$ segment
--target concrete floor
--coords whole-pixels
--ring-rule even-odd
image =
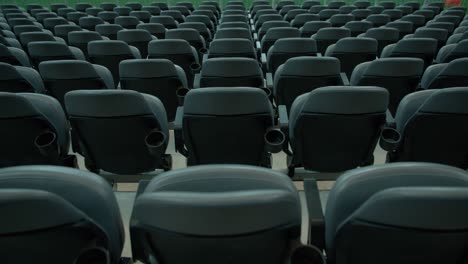
[[[129,223],[136,192],[138,185],[137,183],[118,183],[114,185],[115,193],[120,209],[125,227],[125,235],[126,239],[124,248],[122,254],[123,257],[132,257],[131,250],[129,228]],[[302,212],[302,221],[303,225],[301,239],[304,244],[307,240],[308,226],[307,224],[308,220],[307,210],[305,210],[305,195],[303,191],[303,187],[302,182],[294,182],[294,183],[298,190],[300,196],[303,209]],[[186,167],[185,157],[175,151],[172,132],[171,130],[170,141],[167,152],[173,156],[173,169],[178,169]],[[319,181],[318,184],[320,191],[320,195],[322,206],[322,208],[325,208],[328,196],[329,190],[333,187],[334,181]],[[286,171],[287,167],[286,162],[286,153],[279,153],[277,154],[273,154],[272,168],[275,170]],[[385,158],[386,152],[379,147],[374,151],[375,164],[381,164],[385,163]],[[83,158],[79,156],[79,167],[85,170]]]

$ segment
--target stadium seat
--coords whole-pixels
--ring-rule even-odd
[[[15,26],[12,31],[13,31],[16,37],[20,37],[18,36],[22,33],[29,32],[42,32],[45,30],[35,25],[18,25],[20,26]],[[8,36],[3,36],[6,37]]]
[[[137,48],[140,52],[142,58],[146,58],[148,55],[148,43],[152,40],[157,39],[157,38],[151,35],[148,31],[141,29],[132,29],[130,30],[122,30],[117,33],[117,40],[123,41],[127,43],[129,45]]]
[[[456,59],[461,58],[467,58],[468,56],[468,40],[464,40],[456,44],[449,44],[441,48],[437,56],[436,61],[438,63],[448,63]]]
[[[208,10],[196,10],[192,12],[191,16],[205,16],[209,18],[211,22],[215,25],[218,24],[218,20],[214,13],[212,11]],[[186,20],[185,22],[191,22]]]
[[[339,10],[335,9],[327,9],[329,8],[321,10],[318,14],[319,16],[321,21],[325,21],[329,19],[334,15],[340,14]]]
[[[285,38],[298,38],[300,37],[300,33],[299,29],[291,27],[279,27],[277,28],[272,28],[267,31],[265,35],[261,40],[261,45],[260,45],[262,53],[267,53],[270,48],[277,40]]]
[[[412,22],[414,30],[425,25],[426,21],[426,17],[422,15],[419,15],[411,14],[409,15],[403,16],[399,21],[405,21]]]
[[[96,26],[105,23],[104,20],[98,17],[94,17],[90,16],[88,17],[83,17],[79,19],[79,26],[83,28],[84,29],[91,31],[95,31]]]
[[[425,38],[410,38],[406,39],[403,39],[394,44],[387,45],[382,52],[380,58],[397,57],[406,57],[419,58],[424,60],[424,66],[425,68],[431,65],[436,55],[437,47],[437,42],[435,39]]]
[[[175,19],[178,23],[182,23],[185,22],[185,16],[183,16],[181,12],[177,10],[165,10],[161,11],[161,16],[169,16]]]
[[[365,32],[373,27],[372,23],[368,21],[349,21],[351,22],[347,22],[343,27],[349,29],[351,34],[351,37],[356,37],[361,34],[365,33]]]
[[[30,63],[29,58],[26,53],[22,50],[17,48],[9,47],[6,46],[2,44],[0,44],[0,62],[5,63],[16,66],[20,66],[31,67]]]
[[[114,3],[108,2],[103,2],[105,3],[101,3],[100,6],[104,11],[113,11],[114,8],[118,6]]]
[[[383,7],[385,10],[383,11],[387,10],[390,10],[395,8],[396,7],[396,3],[393,1],[381,1],[383,2],[379,2],[378,5]]]
[[[194,75],[199,72],[200,68],[199,60],[197,52],[187,41],[183,40],[175,39],[172,40],[166,39],[162,40],[155,40],[151,41],[148,45],[148,58],[167,59],[171,61],[175,64],[179,66],[184,70],[187,77],[189,88],[193,86]]]
[[[373,165],[373,153],[381,134],[381,130],[385,123],[388,100],[388,93],[384,88],[376,87],[363,87],[329,86],[315,89],[296,98],[291,108],[289,126],[289,137],[293,154],[288,163],[289,175],[293,176],[295,167],[303,167],[307,170],[322,172],[339,172],[355,168],[359,166]],[[324,138],[330,138],[324,142]]]
[[[151,19],[152,15],[150,12],[146,11],[134,11],[130,12],[129,16],[135,17],[139,20],[144,23],[149,23],[150,19]]]
[[[119,15],[119,14],[113,11],[103,11],[105,12],[100,12],[98,15],[98,17],[102,19],[106,22],[112,24],[114,24],[115,20]]]
[[[468,38],[468,31],[463,32],[465,33],[459,33],[451,35],[447,41],[447,44],[455,44],[463,40],[467,40]]]
[[[191,11],[194,11],[195,9],[194,4],[191,2],[178,2],[177,1],[176,6],[183,6],[187,8]]]
[[[206,46],[208,46],[208,44],[212,39],[211,31],[208,28],[205,23],[199,22],[184,22],[179,25],[179,29],[193,29],[197,31],[200,36],[202,36],[206,43]]]
[[[42,24],[43,24],[43,21],[48,18],[56,18],[57,16],[57,14],[50,12],[43,12],[45,13],[40,13],[36,15],[36,21]]]
[[[314,14],[312,14],[306,13],[308,14],[300,14],[298,15],[290,22],[291,26],[298,28],[304,27],[305,23],[312,21],[319,21],[319,19],[318,15]]]
[[[88,51],[88,43],[93,42],[91,41],[107,40],[102,37],[98,32],[92,31],[77,31],[73,32],[68,33],[68,42],[70,46],[78,48],[82,51],[88,61],[89,58]]]
[[[357,7],[353,5],[344,5],[339,8],[340,14],[350,14],[352,11],[357,9]]]
[[[360,21],[365,19],[371,15],[372,15],[372,11],[367,9],[356,9],[351,12],[352,13],[350,14],[354,16],[356,21]]]
[[[306,10],[302,9],[293,9],[289,11],[288,11],[284,17],[284,20],[290,22],[295,19],[298,15],[303,14],[309,14]]]
[[[74,23],[78,25],[79,24],[79,20],[80,18],[88,16],[86,13],[82,12],[70,12],[66,14],[66,19],[69,21]]]
[[[262,27],[257,31],[258,39],[258,40],[262,40],[263,38],[266,34],[269,29],[280,27],[292,27],[289,25],[291,24],[286,21],[268,21],[264,23],[263,23]]]
[[[187,16],[191,14],[191,12],[187,7],[183,6],[171,6],[170,5],[169,10],[173,10],[178,11],[184,16]]]
[[[166,29],[162,24],[156,23],[143,23],[145,24],[141,24],[137,25],[137,29],[142,29],[147,31],[152,35],[159,39],[164,39],[165,37]]]
[[[378,43],[375,39],[369,38],[352,38],[350,37],[341,39],[335,44],[330,45],[325,52],[325,56],[339,58],[341,67],[341,72],[345,72],[349,79],[353,71],[356,66],[362,63],[369,61],[375,60],[377,56],[378,48]]]
[[[182,104],[181,100],[188,87],[187,79],[185,73],[181,67],[173,64],[171,61],[164,59],[137,59],[133,60],[127,60],[122,62],[119,67],[120,73],[120,87],[124,90],[133,90],[138,92],[152,95],[160,99],[163,104],[166,111],[168,121],[170,122],[174,121],[177,107]]]
[[[314,0],[307,0],[303,2],[301,8],[307,10],[308,10],[313,6],[322,4],[319,2],[321,1]]]
[[[328,20],[332,25],[334,27],[341,27],[345,25],[345,24],[349,22],[354,21],[354,16],[353,16],[349,14],[336,14],[338,15],[334,15]]]
[[[119,16],[115,18],[114,23],[120,25],[126,29],[136,29],[136,26],[141,23],[136,17],[130,16]]]
[[[58,15],[67,19],[68,17],[68,13],[76,12],[77,11],[73,8],[68,7],[66,8],[60,8],[57,12]]]
[[[466,215],[459,213],[465,211],[468,199],[466,189],[468,176],[466,172],[455,168],[437,164],[417,163],[401,163],[353,170],[345,173],[339,177],[329,194],[325,212],[325,235],[328,261],[332,263],[354,263],[371,264],[373,260],[383,258],[382,263],[431,263],[448,262],[455,263],[460,259],[466,259],[465,233],[461,231],[466,228]],[[388,253],[408,251],[403,255]]]
[[[154,16],[150,19],[150,23],[157,23],[161,24],[167,29],[173,29],[177,28],[179,23],[172,17],[167,15],[162,15],[158,16]]]
[[[221,39],[228,39],[235,38],[246,39],[250,41],[253,41],[251,32],[247,29],[243,28],[223,28],[218,30],[217,30],[214,36],[214,40]]]
[[[179,28],[177,29],[172,29],[167,31],[165,35],[166,40],[167,39],[179,39],[187,41],[196,50],[200,60],[202,59],[203,54],[207,52],[205,39],[203,38],[197,30],[190,28]]]
[[[400,5],[395,7],[396,10],[400,10],[402,12],[403,16],[408,15],[412,13],[413,13],[413,11],[412,7]]]
[[[398,42],[400,35],[398,30],[394,28],[386,27],[382,27],[378,28],[373,28],[358,36],[360,37],[371,38],[376,40],[378,44],[378,48],[377,55],[378,56],[380,57],[383,49],[387,46],[394,43]]]
[[[159,7],[155,6],[143,6],[142,9],[142,11],[145,11],[149,12],[152,16],[156,16],[160,15],[161,9]]]
[[[212,20],[207,16],[205,15],[191,15],[186,17],[186,22],[199,22],[205,24],[212,34],[213,35],[215,31],[215,27]]]
[[[448,31],[445,29],[433,28],[421,27],[416,30],[414,34],[411,35],[407,35],[406,38],[431,38],[437,40],[438,44],[437,49],[438,50],[443,46],[445,45],[448,37]]]
[[[373,15],[369,15],[364,21],[368,21],[372,23],[375,28],[379,27],[384,26],[388,23],[392,21],[390,16],[385,14],[371,14]]]
[[[91,4],[87,3],[78,3],[75,5],[75,9],[80,12],[86,12],[84,11],[88,8],[94,7]]]
[[[76,166],[74,156],[68,155],[70,139],[66,117],[59,102],[55,99],[46,95],[30,93],[9,93],[1,92],[0,99],[1,116],[0,121],[2,128],[0,132],[2,148],[0,150],[0,167],[5,167],[23,165],[47,165]]]
[[[433,19],[435,15],[434,11],[428,10],[418,10],[414,12],[411,14],[416,15],[421,15],[425,17],[426,21],[429,21]]]
[[[317,14],[317,15],[323,10],[329,9],[327,5],[315,5],[311,7],[310,7],[308,11],[309,13],[313,14]]]
[[[453,23],[456,27],[461,22],[462,18],[458,16],[446,15],[440,15],[435,17],[434,17],[433,21],[436,22],[448,22]]]
[[[389,103],[388,108],[391,114],[394,116],[398,106],[403,97],[415,91],[419,88],[419,82],[424,70],[424,63],[422,59],[416,58],[383,58],[370,62],[366,62],[359,65],[355,68],[350,79],[350,84],[353,86],[374,86],[386,88],[389,93]]]
[[[269,50],[266,57],[266,67],[269,73],[273,74],[273,77],[278,67],[283,64],[289,59],[294,57],[307,56],[317,56],[317,47],[315,41],[311,39],[303,38],[286,38],[277,40],[273,46]]]
[[[247,17],[244,15],[223,15],[221,19],[220,20],[220,25],[221,23],[232,22],[247,22]]]
[[[386,24],[385,27],[389,28],[393,28],[398,30],[399,32],[399,40],[403,39],[406,35],[412,34],[414,32],[413,27],[413,23],[406,21],[394,21]]]
[[[270,153],[280,151],[284,140],[284,135],[278,130],[274,128],[274,115],[272,106],[265,92],[260,89],[247,87],[215,87],[211,88],[193,89],[185,95],[184,107],[178,110],[175,127],[176,150],[186,156],[188,166],[203,164],[244,164],[271,167]],[[232,102],[242,102],[242,108],[238,104]]]
[[[68,21],[65,19],[61,17],[56,17],[52,18],[48,18],[43,21],[44,29],[54,32],[55,27],[58,25],[70,25]]]
[[[58,10],[61,8],[65,8],[69,7],[65,4],[61,3],[56,3],[58,4],[51,4],[50,6],[50,10],[53,12],[58,13]]]
[[[87,8],[85,12],[86,13],[91,16],[96,17],[97,17],[99,13],[104,11],[104,9],[97,7],[93,7],[91,8]]]
[[[468,110],[464,101],[468,95],[468,88],[464,87],[453,87],[455,88],[438,89],[434,89],[416,92],[409,95],[404,98],[399,105],[395,119],[395,125],[401,135],[401,141],[395,150],[388,153],[387,158],[389,162],[404,161],[419,161],[440,163],[467,169],[468,165],[466,158],[466,147],[468,143],[465,136],[468,130],[467,125],[466,118]],[[427,133],[430,129],[431,133]]]
[[[58,60],[85,60],[85,57],[82,51],[77,48],[73,47],[69,47],[64,43],[48,41],[38,41],[36,42],[32,42],[28,44],[28,52],[32,63],[37,69],[41,62],[47,61]]]
[[[268,14],[266,15],[261,15],[255,23],[254,27],[256,32],[258,32],[261,27],[265,22],[270,21],[283,21],[283,19],[281,15],[277,14]]]
[[[121,25],[113,24],[103,24],[101,25],[97,25],[95,30],[98,33],[102,36],[109,38],[111,40],[117,40],[117,33],[122,30],[124,29]]]
[[[376,15],[380,14],[385,10],[383,6],[375,5],[374,6],[370,6],[366,9],[372,12],[371,13],[371,14]]]
[[[4,37],[0,35],[0,44],[2,44],[8,47],[12,47],[16,48],[23,49],[23,48],[20,42],[16,39],[12,38]]]
[[[169,140],[168,126],[165,109],[160,100],[153,96],[128,90],[80,90],[70,92],[65,95],[65,105],[74,134],[79,144],[78,152],[85,157],[85,164],[88,170],[96,172],[102,170],[113,173],[122,174],[132,174],[152,171],[159,168],[168,170],[172,167],[171,156],[164,154]]]
[[[137,2],[129,2],[125,4],[125,6],[130,8],[135,11],[141,10],[142,6],[142,4]]]
[[[113,9],[113,12],[115,12],[120,16],[129,16],[131,11],[132,11],[132,9],[128,7],[124,6],[118,6]]]
[[[447,22],[433,22],[429,21],[426,25],[425,27],[427,28],[444,29],[448,31],[448,35],[452,35],[455,28],[453,23]]]
[[[106,68],[100,65],[94,65],[86,61],[68,60],[62,60],[58,61],[50,61],[44,62],[39,65],[39,72],[44,82],[45,89],[49,95],[57,99],[63,107],[64,104],[64,97],[67,92],[78,90],[114,89],[115,88],[111,72]]]
[[[316,41],[318,50],[321,54],[325,54],[326,50],[330,45],[335,44],[338,40],[343,38],[350,37],[351,35],[350,30],[346,28],[321,28],[313,35],[310,37]]]
[[[450,61],[452,62],[432,65],[427,68],[422,77],[421,82],[421,89],[435,89],[453,87],[468,87],[468,74],[466,70],[468,66],[468,58],[460,58]]]
[[[23,93],[45,93],[43,82],[38,72],[31,68],[22,66],[15,66],[2,62],[1,61],[0,67],[2,74],[0,77],[0,92]]]
[[[166,173],[152,180],[144,191],[136,200],[130,227],[134,259],[147,263],[152,259],[163,260],[177,264],[185,263],[189,258],[192,262],[212,264],[229,261],[248,264],[261,263],[283,264],[289,258],[291,241],[298,241],[301,222],[300,201],[294,186],[285,174],[261,168],[237,165],[205,165]],[[220,193],[218,187],[208,183],[216,182],[223,186]],[[173,249],[176,245],[185,254],[179,254]],[[226,217],[239,220],[234,222],[225,221]],[[150,251],[142,250],[148,247],[149,243],[153,244]],[[229,184],[235,178],[236,184]],[[178,200],[175,195],[184,198]],[[162,214],[166,217],[154,217]],[[178,217],[183,212],[184,218]]]
[[[249,58],[215,58],[211,59],[207,59],[203,64],[200,74],[196,76],[194,83],[195,88],[202,87],[200,88],[209,87],[256,87],[261,88],[265,86],[262,71],[257,61]]]
[[[209,50],[207,54],[207,58],[230,57],[243,57],[248,58],[257,59],[257,53],[252,42],[246,39],[240,39],[234,38],[230,39],[226,38],[227,39],[217,39],[211,42]]]
[[[112,74],[115,86],[117,87],[119,82],[119,63],[124,60],[129,59],[140,59],[141,55],[138,49],[134,47],[130,46],[126,43],[122,41],[116,40],[102,40],[100,41],[93,41],[88,44],[88,48],[89,60],[91,63],[101,65],[109,69]]]
[[[328,28],[331,27],[331,23],[326,21],[309,21],[311,22],[306,22],[300,29],[301,37],[305,38],[309,38],[313,35],[317,33],[320,29],[324,28]]]
[[[62,38],[67,44],[68,42],[68,33],[76,31],[82,31],[82,28],[78,26],[68,24],[70,25],[58,25],[54,27],[54,31],[56,36]]]
[[[150,4],[152,5],[150,6],[156,6],[160,8],[160,10],[168,10],[168,4],[164,2],[154,2]]]
[[[344,85],[340,75],[340,62],[338,59],[330,57],[296,57],[288,60],[282,65],[277,70],[274,77],[274,81],[273,92],[275,99],[277,105],[285,105],[289,113],[289,111],[294,101],[298,96],[311,91],[319,87],[338,85]]]

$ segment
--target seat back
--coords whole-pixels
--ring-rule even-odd
[[[436,61],[439,63],[447,63],[452,61],[456,59],[468,57],[468,40],[464,40],[456,44],[449,44],[443,47],[442,48],[438,53]]]
[[[267,65],[268,71],[274,74],[280,65],[284,64],[287,60],[294,57],[305,56],[317,56],[317,47],[315,41],[311,39],[303,38],[285,38],[277,40],[273,46],[269,50],[267,54]]]
[[[140,52],[142,58],[146,58],[148,55],[148,44],[153,38],[151,34],[147,31],[142,29],[133,29],[129,30],[122,30],[118,32],[117,33],[117,40],[123,41],[127,43],[127,44],[137,48]]]
[[[385,58],[388,57],[406,57],[419,58],[424,60],[425,68],[432,64],[437,50],[437,42],[435,39],[425,38],[409,38],[407,39],[403,39],[394,44],[386,46],[382,52],[381,57]]]
[[[352,36],[351,35],[351,33],[349,29],[345,28],[321,28],[311,38],[315,40],[317,44],[318,52],[325,54],[327,48],[331,45],[336,43],[339,39]]]
[[[257,59],[256,51],[254,47],[252,42],[246,39],[239,39],[235,38],[229,39],[217,39],[211,42],[209,51],[208,52],[208,58],[229,57],[244,57],[248,58]]]
[[[260,88],[264,86],[263,74],[261,68],[256,60],[248,58],[213,58],[205,61],[200,75],[200,87],[256,87]]]
[[[76,31],[80,31],[82,30],[81,27],[74,25],[58,25],[54,27],[54,31],[56,36],[61,38],[65,40],[66,43],[68,43],[68,33]]]
[[[0,44],[0,62],[5,63],[16,66],[22,66],[22,64],[18,58],[11,52],[12,47],[8,47],[2,44]]]
[[[184,103],[183,131],[185,144],[188,150],[188,165],[223,163],[243,164],[269,166],[270,162],[268,153],[266,150],[264,136],[268,128],[273,125],[273,112],[271,104],[266,94],[260,89],[254,88],[222,87],[220,88],[213,88],[193,89],[186,95]],[[243,102],[241,108],[236,102]]]
[[[351,37],[356,37],[361,34],[365,33],[365,32],[373,27],[372,23],[368,21],[349,21],[351,22],[347,22],[343,27],[344,27],[349,29],[351,33]]]
[[[426,70],[421,80],[421,84],[422,88],[427,89],[432,89],[452,87],[461,87],[468,86],[468,75],[466,72],[464,67],[467,67],[468,63],[468,58],[460,58],[444,64],[439,64],[431,66]]]
[[[58,42],[40,41],[35,42],[28,43],[28,52],[32,61],[33,65],[37,68],[41,62],[45,61],[60,60],[73,60],[77,59],[70,49],[66,44]]]
[[[359,36],[376,39],[378,44],[378,48],[377,55],[380,57],[381,54],[383,49],[387,46],[391,44],[396,43],[399,39],[400,35],[398,30],[394,28],[386,27],[382,27],[378,28],[374,28],[370,29],[366,32]]]
[[[86,30],[95,31],[96,26],[100,24],[104,24],[104,20],[102,18],[90,16],[88,17],[83,17],[79,19],[79,26]]]
[[[261,48],[262,52],[267,53],[270,48],[277,40],[285,38],[299,38],[300,36],[300,32],[297,28],[293,28],[288,25],[288,27],[283,27],[273,28],[269,29],[261,41]]]
[[[161,15],[159,16],[154,16],[150,19],[150,23],[159,23],[165,26],[165,28],[169,29],[173,29],[177,28],[179,23],[172,17],[167,15]]]
[[[166,113],[162,104],[156,97],[127,90],[81,90],[67,93],[65,97],[65,103],[71,125],[79,143],[79,151],[85,158],[87,164],[91,164],[95,170],[101,169],[112,173],[125,174],[148,172],[161,167],[163,163],[162,157],[167,146],[168,136]],[[157,143],[160,147],[150,152],[150,148],[146,145],[152,133],[157,131],[163,135]]]
[[[102,36],[104,36],[110,39],[111,40],[117,40],[117,33],[122,30],[124,29],[121,25],[113,24],[104,24],[102,25],[97,25],[96,28],[96,32],[100,34]]]
[[[157,23],[147,23],[143,24],[139,24],[137,27],[137,29],[142,29],[147,31],[152,35],[158,38],[159,39],[164,39],[165,37],[166,29],[163,24]]]
[[[385,89],[378,87],[350,87],[339,86],[318,88],[307,94],[302,95],[296,99],[291,109],[291,120],[290,135],[294,156],[293,165],[302,166],[306,169],[323,172],[336,172],[343,171],[373,163],[373,153],[381,132],[381,128],[384,124],[388,102],[388,93]],[[325,141],[325,137],[331,139]]]
[[[311,91],[319,87],[328,86],[339,85],[341,84],[340,73],[340,62],[338,59],[330,57],[296,57],[288,60],[277,69],[274,79],[274,94],[276,102],[280,105],[285,105],[289,111],[294,101],[298,96]]]
[[[88,44],[89,42],[94,41],[103,40],[102,36],[97,32],[91,31],[73,31],[75,32],[70,32],[68,35],[68,42],[70,46],[76,47],[80,49],[83,53],[87,59],[89,59],[88,48]]]

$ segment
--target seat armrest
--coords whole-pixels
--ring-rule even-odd
[[[396,123],[394,118],[390,111],[387,108],[386,115],[386,125],[387,127],[396,128]]]
[[[346,74],[347,73],[341,72],[340,75],[341,80],[342,84],[342,85],[347,86],[349,86],[350,85],[349,80]]]
[[[284,105],[279,105],[278,108],[278,124],[281,129],[284,132],[285,129],[287,131],[289,123],[289,120],[286,106]]]
[[[255,30],[255,26],[252,22],[251,29],[251,31],[254,32]]]
[[[269,90],[273,90],[273,87],[274,85],[272,73],[268,72],[266,74],[266,88],[271,89]]]
[[[259,39],[258,38],[258,34],[254,32],[253,35],[253,39],[254,41],[258,41]]]
[[[201,65],[202,64],[208,59],[208,53],[204,53],[206,54],[203,54],[202,61]]]
[[[319,51],[317,54],[317,57],[323,57],[321,53]]]
[[[201,77],[200,73],[198,73],[194,75],[194,79],[193,88],[200,88],[200,83]]]
[[[325,248],[325,222],[318,188],[316,180],[313,178],[304,179],[304,189],[306,198],[306,202],[309,218],[309,235],[308,242],[322,250],[326,249]]]
[[[176,152],[178,152],[187,157],[188,153],[184,146],[183,133],[183,122],[184,108],[181,106],[177,108],[175,119],[173,123],[174,125],[174,138],[175,148]]]
[[[260,41],[256,40],[258,41],[255,41],[256,49],[261,50],[261,45]]]
[[[265,53],[261,53],[261,62],[263,66],[264,64],[264,67],[266,67],[267,61],[267,57]]]
[[[174,130],[182,130],[182,125],[184,110],[183,106],[179,106],[178,108],[177,106],[176,115],[174,121]]]

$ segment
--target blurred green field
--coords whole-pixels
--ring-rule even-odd
[[[185,1],[191,1],[189,0],[0,0],[0,4],[16,4],[21,6],[25,6],[26,4],[37,3],[47,7],[48,6],[53,3],[65,3],[71,6],[75,5],[78,2],[86,2],[91,4],[98,7],[100,3],[105,2],[112,2],[117,4],[122,5],[128,2],[139,2],[144,5],[148,5],[153,2],[166,2],[170,5],[174,5],[176,2]],[[196,6],[204,0],[191,0]],[[468,7],[468,0],[463,0],[461,5]],[[248,7],[253,0],[244,0],[244,2]],[[229,0],[218,0],[222,6]],[[398,3],[403,3],[411,0],[394,0]],[[351,3],[357,0],[345,0],[346,2]],[[294,0],[299,4],[305,0]],[[326,3],[330,0],[322,0],[322,3]],[[375,2],[385,1],[383,0],[375,0]],[[269,0],[275,2],[280,0]],[[425,0],[420,0],[421,4]],[[429,0],[430,2],[434,2],[434,0]]]

